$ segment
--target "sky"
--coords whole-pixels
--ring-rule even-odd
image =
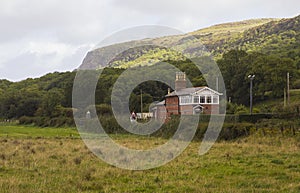
[[[147,25],[159,25],[166,26],[177,29],[184,32],[190,32],[216,24],[255,18],[289,18],[294,17],[300,14],[300,0],[211,0],[207,1],[191,0],[104,0],[0,0],[0,79],[7,79],[13,81],[19,81],[28,78],[32,78],[39,77],[50,72],[61,71],[71,71],[79,67],[87,52],[93,49],[101,41],[112,34],[121,30],[133,27]]]

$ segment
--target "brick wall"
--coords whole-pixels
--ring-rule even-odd
[[[170,117],[171,115],[175,115],[179,114],[179,98],[176,96],[171,96],[173,97],[168,97],[167,96],[166,101],[165,105],[166,103],[167,116]]]
[[[204,108],[204,114],[219,114],[219,105],[217,104],[206,104],[201,106],[205,107]]]
[[[157,106],[157,117],[156,118],[160,120],[164,120],[167,116],[166,111],[166,109],[164,105],[160,105],[162,106]]]
[[[191,105],[181,105],[180,107],[180,111],[182,115],[189,115],[193,114],[193,106]]]

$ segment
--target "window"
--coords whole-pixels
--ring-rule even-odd
[[[219,103],[218,98],[220,97],[216,96],[213,96],[213,102],[214,104],[218,104]]]
[[[200,96],[200,103],[204,104],[205,102],[205,96]]]
[[[192,103],[192,97],[190,96],[181,96],[180,98],[180,102],[181,104],[185,104]]]
[[[207,103],[211,103],[212,101],[212,97],[211,96],[207,96]]]
[[[194,103],[198,104],[199,102],[199,96],[194,96],[193,100],[193,104]]]

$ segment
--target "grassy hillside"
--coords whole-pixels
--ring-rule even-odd
[[[239,33],[254,27],[260,26],[264,24],[268,23],[272,21],[278,21],[281,19],[269,18],[263,18],[261,19],[254,19],[246,20],[238,22],[232,22],[214,25],[210,27],[198,30],[190,33],[192,35],[200,35],[205,34],[212,33],[215,35],[220,35],[225,36],[229,34],[226,32],[230,32],[232,34]]]
[[[229,44],[230,46],[237,45],[241,48],[248,51],[255,51],[268,54],[274,54],[286,57],[289,57],[293,59],[298,59],[300,52],[299,47],[300,49],[300,16],[289,19],[283,19],[275,21],[272,21],[263,25],[251,28],[247,30],[240,34],[238,38],[237,38]]]
[[[263,112],[267,113],[271,113],[274,108],[279,105],[284,105],[284,98],[278,98],[276,99],[270,99],[258,102],[254,104],[254,108],[260,109]],[[295,103],[300,101],[300,89],[290,90],[290,103]]]
[[[244,32],[253,28],[258,27],[271,22],[278,21],[281,19],[277,19],[267,18],[265,19],[255,19],[247,20],[239,22],[234,22],[215,25],[211,27],[206,28],[190,33],[192,35],[200,39],[201,42],[205,45],[208,50],[212,52],[217,56],[222,53],[229,47],[228,43],[240,37],[240,33],[241,35]],[[235,45],[231,45],[230,48],[234,48],[237,46]]]
[[[300,24],[299,22],[300,16],[289,19],[255,19],[238,22],[227,23],[217,25],[182,35],[174,36],[169,36],[152,39],[147,39],[122,43],[101,48],[92,51],[88,53],[80,68],[88,69],[106,66],[120,67],[124,68],[136,66],[152,65],[161,60],[175,60],[182,59],[182,56],[178,56],[178,53],[173,52],[165,48],[153,46],[139,46],[146,44],[164,45],[171,48],[184,53],[187,57],[198,57],[212,53],[215,58],[220,58],[223,53],[232,49],[240,48],[250,52],[255,51],[270,54],[278,54],[295,59],[299,56],[300,38]],[[114,58],[114,53],[124,49],[125,51]]]

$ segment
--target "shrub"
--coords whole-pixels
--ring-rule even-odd
[[[295,89],[300,89],[300,79],[299,79],[295,81],[294,81],[292,85],[292,88]]]
[[[106,104],[99,104],[101,105],[96,105],[97,116],[98,115],[107,116],[111,116],[113,115],[111,106]]]
[[[218,140],[231,140],[250,135],[250,131],[254,126],[253,124],[249,123],[245,123],[227,124],[228,123],[224,124],[219,136]]]
[[[246,114],[248,112],[246,107],[244,105],[240,105],[233,103],[227,103],[227,113],[232,114]]]
[[[35,126],[46,127],[54,127],[71,126],[75,126],[75,123],[73,118],[65,117],[57,117],[53,118],[45,117],[28,117],[24,116],[19,119],[19,124],[27,125],[30,124],[34,124]]]
[[[35,118],[31,117],[23,116],[19,118],[19,124],[25,124],[23,125],[31,124],[35,121],[33,119]]]
[[[254,124],[250,123],[225,123],[222,128],[219,135],[219,140],[232,140],[237,138],[246,136],[250,135],[250,131],[254,126]],[[163,126],[159,130],[152,134],[154,136],[159,137],[168,138],[172,137],[178,128],[178,127],[180,120],[179,116],[173,116],[167,123],[163,124]],[[204,136],[207,131],[208,126],[208,122],[199,122],[194,138],[194,140],[199,141],[197,140],[202,140]],[[211,135],[214,135],[215,130],[213,129],[209,132],[212,132]]]
[[[285,107],[281,105],[276,106],[274,110],[275,113],[277,114],[276,117],[282,119],[299,119],[300,117],[300,104],[299,102],[295,102]]]
[[[246,115],[239,115],[239,122],[244,122],[255,123],[262,119],[271,119],[273,116],[273,114],[251,114],[253,115],[249,114],[244,114]]]

